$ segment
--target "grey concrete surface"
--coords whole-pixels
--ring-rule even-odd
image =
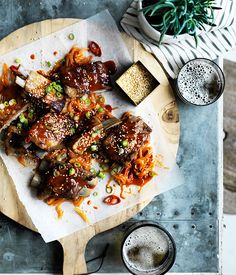
[[[151,204],[135,217],[121,226],[97,236],[89,242],[86,253],[87,260],[101,253],[105,244],[110,243],[108,255],[105,259],[101,272],[125,272],[120,256],[120,246],[124,231],[128,228],[130,224],[138,220],[149,219],[157,221],[169,230],[176,242],[177,250],[177,256],[176,261],[171,271],[180,273],[187,272],[217,272],[219,267],[217,255],[219,251],[218,190],[220,179],[219,155],[221,149],[219,141],[219,103],[206,107],[197,107],[189,106],[179,103],[181,124],[181,138],[177,161],[185,176],[185,185],[179,187],[155,198]],[[24,228],[0,214],[0,273],[7,273],[60,272],[62,265],[62,251],[57,241],[46,245],[39,235]],[[0,0],[0,38],[1,38],[18,28],[30,23],[50,18],[68,17],[85,18],[107,8],[118,22],[131,1],[127,0],[92,0],[88,1],[72,0],[43,0],[39,1],[9,0]],[[99,262],[91,262],[88,270],[95,270]]]

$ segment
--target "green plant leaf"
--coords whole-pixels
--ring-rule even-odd
[[[165,8],[170,8],[175,9],[175,6],[171,3],[166,4],[156,5],[155,9],[154,7],[151,13],[150,12],[150,16],[152,16],[157,13],[157,11],[161,10]]]
[[[195,37],[196,40],[197,35],[196,33],[197,29],[204,30],[206,25],[215,26],[214,21],[214,9],[220,9],[220,7],[215,7],[215,0],[159,0],[159,1],[142,9],[145,15],[152,17],[152,26],[157,29],[161,33],[160,42],[161,43],[165,34],[171,34],[175,37],[183,33],[187,33]],[[157,22],[155,24],[155,18],[157,18]]]

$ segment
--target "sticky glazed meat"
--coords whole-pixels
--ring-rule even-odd
[[[81,154],[85,151],[91,146],[94,145],[96,146],[97,141],[99,144],[101,140],[106,136],[108,131],[112,128],[116,126],[121,123],[121,121],[114,117],[112,117],[106,120],[102,121],[98,119],[92,119],[89,125],[81,132],[77,134],[79,135],[75,135],[70,143],[70,145],[72,149],[75,153]]]
[[[60,111],[62,110],[65,104],[65,101],[62,94],[61,93],[57,93],[57,91],[54,87],[61,87],[54,82],[53,82],[37,72],[31,71],[30,72],[25,82],[25,84],[24,88],[26,92],[29,96],[39,100],[55,109],[55,110]],[[50,86],[50,89],[47,88]],[[56,85],[51,85],[54,84]]]
[[[104,134],[103,127],[101,121],[97,120],[96,121],[87,126],[81,134],[81,132],[74,136],[70,143],[70,145],[72,149],[75,153],[82,154],[93,144],[100,140],[100,139],[104,137],[105,133]]]
[[[40,99],[44,97],[46,88],[51,82],[51,81],[38,73],[34,71],[30,71],[30,72],[25,82],[25,87],[24,87],[27,94],[28,92],[29,96],[31,96],[35,98]]]
[[[5,87],[0,91],[0,131],[7,127],[23,112],[27,109],[28,104],[26,100],[21,96],[21,90],[18,86],[12,85],[11,86]]]
[[[47,114],[34,124],[29,131],[29,139],[39,147],[44,150],[50,150],[54,148],[60,144],[67,136],[69,136],[73,135],[75,130],[74,127],[75,126],[73,121],[71,120],[67,114],[47,113]]]
[[[63,80],[63,84],[66,92],[69,97],[77,97],[81,96],[86,93],[95,91],[97,90],[106,89],[106,90],[111,88],[110,79],[110,75],[114,73],[116,69],[113,61],[113,69],[110,63],[111,61],[105,62],[97,61],[97,62],[86,64],[68,67],[65,66],[61,68],[60,73],[61,77]]]
[[[125,113],[122,117],[122,124],[113,129],[113,130],[105,140],[104,139],[103,146],[106,153],[110,159],[116,162],[123,163],[132,160],[136,155],[139,149],[145,142],[149,140],[151,131],[152,131],[150,127],[139,117],[134,116],[129,114],[130,113]]]
[[[41,182],[40,186],[38,188],[38,197],[41,199],[46,199],[51,197],[56,198],[62,198],[70,200],[75,200],[82,196],[82,197],[86,197],[90,195],[91,191],[95,188],[97,181],[94,175],[81,167],[76,167],[71,164],[63,164],[52,167],[45,173],[44,178]]]

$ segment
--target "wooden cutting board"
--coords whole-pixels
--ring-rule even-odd
[[[160,84],[150,96],[155,104],[156,114],[156,118],[160,120],[164,132],[173,153],[176,157],[179,141],[180,130],[178,109],[176,103],[170,84],[164,72],[159,64],[153,56],[145,51],[141,45],[135,40],[125,34],[121,34],[129,50],[134,62],[140,60],[158,80]],[[85,273],[87,269],[84,256],[85,249],[88,242],[92,237],[99,233],[119,225],[127,220],[143,209],[152,199],[149,200],[123,211],[122,212],[79,231],[59,240],[64,249],[64,255],[63,274],[69,275]],[[53,19],[31,24],[15,31],[0,41],[0,55],[4,54],[40,38],[50,34],[63,28],[79,21],[79,19]],[[13,182],[8,173],[4,164],[0,158],[0,173],[1,177],[0,186],[0,211],[10,218],[30,229],[37,231],[26,211],[19,199]]]

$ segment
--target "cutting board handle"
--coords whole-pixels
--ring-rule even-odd
[[[81,232],[76,232],[66,237],[59,240],[63,248],[64,255],[63,268],[63,275],[76,275],[83,274],[87,272],[87,268],[85,260],[85,252],[86,246],[88,242],[94,235],[92,231],[93,230],[89,230],[90,227],[79,231]]]

